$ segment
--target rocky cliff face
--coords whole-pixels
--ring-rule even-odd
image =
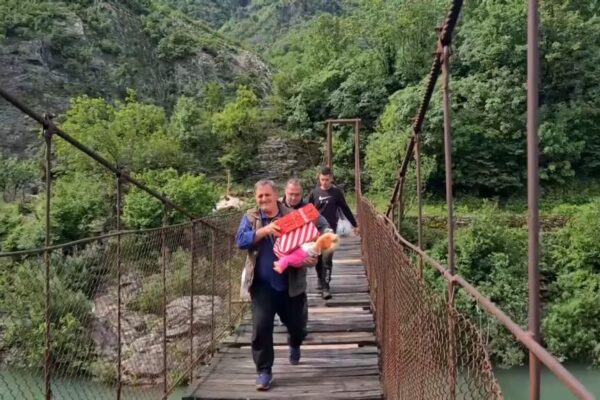
[[[308,169],[317,165],[321,162],[321,144],[315,141],[308,141],[283,137],[269,137],[265,142],[260,145],[258,155],[259,165],[256,173],[252,175],[251,179],[269,178],[282,183],[287,179],[291,177],[300,177],[303,172]]]
[[[39,113],[48,112],[59,114],[67,108],[71,97],[84,94],[113,100],[124,97],[127,88],[135,89],[140,99],[170,108],[180,95],[200,95],[206,83],[215,81],[224,84],[250,81],[254,89],[265,94],[269,89],[269,70],[260,58],[202,24],[157,2],[125,1],[96,1],[87,6],[58,7],[55,2],[40,2],[36,8],[48,7],[52,12],[49,17],[13,19],[3,25],[0,20],[0,86],[16,96]],[[0,153],[7,155],[24,155],[42,142],[36,135],[40,128],[5,101],[0,100]],[[40,11],[12,9],[9,4],[8,12],[23,13]]]
[[[129,385],[155,385],[161,383],[163,374],[162,317],[154,314],[146,314],[133,311],[123,306],[121,318],[123,383]],[[166,305],[166,340],[168,348],[168,371],[183,370],[188,366],[190,347],[189,336],[192,329],[194,338],[193,344],[195,356],[199,354],[210,345],[211,315],[213,308],[213,298],[209,295],[196,295],[194,299],[194,325],[190,326],[190,296],[177,297]],[[111,288],[108,292],[94,299],[93,318],[91,324],[91,336],[99,363],[116,367],[118,346],[118,308],[116,288]],[[124,303],[141,289],[140,277],[130,275],[125,277],[123,291]],[[222,298],[215,296],[214,301],[214,311],[216,315],[223,315],[225,305]]]

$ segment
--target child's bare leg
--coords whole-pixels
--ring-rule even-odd
[[[303,263],[306,258],[308,254],[301,248],[297,248],[297,249],[286,255],[280,258],[278,261],[274,262],[274,270],[280,273],[282,273],[290,266],[299,268],[303,266]]]
[[[274,263],[274,270],[279,273],[281,274],[286,270],[288,266],[287,257],[283,257],[276,261]]]

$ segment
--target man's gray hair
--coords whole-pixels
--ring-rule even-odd
[[[278,190],[277,186],[273,180],[267,179],[262,179],[255,183],[255,191],[260,187],[266,186],[270,186],[273,190],[274,192],[278,192]]]
[[[286,186],[287,187],[289,185],[296,185],[302,188],[302,184],[300,180],[301,179],[295,178],[291,178],[287,181]]]

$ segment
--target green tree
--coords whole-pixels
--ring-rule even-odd
[[[421,95],[421,89],[414,87],[410,87],[391,95],[390,102],[380,117],[376,132],[369,137],[365,157],[365,172],[369,179],[369,187],[371,191],[389,196],[393,189],[398,170],[404,157],[412,134],[411,125],[412,114]],[[416,178],[414,164],[412,160],[408,171],[407,180],[404,191],[408,199],[412,199],[416,194]],[[422,158],[422,180],[424,185],[434,170],[435,162],[432,157],[424,154]],[[406,200],[407,205],[411,202]]]
[[[9,270],[0,270],[0,308],[6,311],[0,343],[2,350],[11,350],[11,366],[28,368],[39,368],[43,363],[45,344],[45,320],[44,271],[40,262],[26,262],[19,265],[12,265]],[[53,350],[52,363],[64,372],[72,373],[87,368],[92,352],[93,345],[90,337],[87,333],[87,324],[90,320],[91,312],[91,303],[81,292],[75,292],[68,288],[63,280],[51,268],[50,287],[51,327],[53,334]]]
[[[4,226],[0,230],[3,234],[0,239],[2,239],[1,246],[2,251],[7,251],[29,250],[41,247],[44,243],[46,234],[45,223],[45,215],[43,199],[40,201],[36,202],[30,206],[30,210],[20,210],[16,207],[12,208],[10,204],[3,212],[7,212],[0,221]]]
[[[4,201],[15,201],[20,190],[23,195],[27,187],[32,187],[38,182],[40,174],[37,162],[34,160],[20,160],[16,158],[10,158],[4,159],[0,154],[0,191],[2,191]]]
[[[159,168],[179,166],[182,161],[180,157],[180,146],[176,139],[168,133],[166,116],[163,108],[138,102],[134,91],[130,91],[126,101],[115,106],[108,104],[104,99],[95,99],[84,96],[73,99],[71,107],[67,112],[65,121],[61,127],[69,134],[113,163],[129,170],[137,171],[149,168]],[[83,171],[98,170],[97,164],[84,154],[71,148],[69,144],[57,140],[58,169]]]
[[[400,0],[385,1],[381,0],[360,0],[357,12],[348,18],[360,44],[366,45],[366,53],[378,63],[376,70],[384,77],[392,92],[411,83],[420,81],[427,73],[431,62],[431,52],[434,48],[436,33],[433,28],[447,7],[447,2],[438,0],[427,0],[416,2]]]
[[[456,253],[455,260],[457,273],[479,289],[487,297],[504,311],[518,324],[525,324],[527,317],[527,245],[527,232],[521,228],[510,228],[497,214],[497,210],[488,208],[475,218],[469,227],[456,231]],[[509,367],[522,364],[526,356],[509,332],[494,318],[486,318],[487,325],[484,329],[489,333],[490,341],[489,346],[491,355],[498,364],[504,367]],[[477,307],[475,301],[462,294],[457,297],[457,307],[474,321],[478,320],[482,312]],[[431,252],[433,257],[440,260],[447,260],[447,244],[445,240],[435,245]]]
[[[206,99],[206,104],[201,104],[200,101],[190,97],[180,97],[176,105],[170,120],[169,129],[181,144],[182,152],[188,153],[190,161],[193,165],[190,169],[208,174],[213,173],[220,167],[218,158],[222,151],[222,145],[215,134],[213,134],[212,120],[213,112],[219,108],[219,104],[222,100],[219,98],[220,92],[214,93],[208,92],[211,94]]]
[[[256,162],[256,156],[259,143],[264,136],[261,126],[258,97],[244,85],[237,89],[236,99],[226,104],[222,111],[214,114],[213,119],[213,131],[220,139],[223,144],[224,153],[219,159],[224,168],[229,169],[236,178],[243,178],[254,166]]]
[[[192,175],[188,173],[180,174],[175,170],[171,169],[149,171],[135,176],[142,182],[167,196],[176,204],[196,216],[202,216],[211,212],[218,198],[215,187],[206,181],[203,175]],[[163,207],[159,201],[137,188],[132,188],[130,192],[124,198],[123,220],[129,228],[147,228],[160,226],[163,218]],[[185,221],[186,217],[182,215],[177,211],[173,211],[169,222],[174,223]]]
[[[572,360],[600,365],[600,274],[584,269],[568,272],[560,275],[554,285],[554,289],[558,295],[548,309],[543,321],[543,330],[546,343],[552,352],[562,360]]]
[[[53,231],[58,240],[64,242],[78,239],[88,236],[95,230],[102,231],[108,215],[111,204],[111,198],[104,181],[98,179],[94,176],[81,173],[73,173],[61,177],[54,183],[51,210]]]

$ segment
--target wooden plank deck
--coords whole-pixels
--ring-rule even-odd
[[[308,286],[309,317],[307,338],[302,346],[302,355],[300,364],[296,366],[289,365],[285,326],[276,325],[274,332],[275,360],[273,369],[274,381],[271,390],[263,393],[255,389],[256,370],[252,360],[250,348],[251,322],[249,313],[234,334],[223,341],[219,350],[208,366],[202,368],[196,381],[191,386],[184,400],[215,399],[383,399],[383,394],[379,379],[378,352],[375,341],[373,319],[369,307],[368,285],[360,256],[359,239],[355,237],[344,238],[334,258],[334,267],[331,288],[333,299],[324,301],[316,291],[316,274],[313,268],[309,271]]]

